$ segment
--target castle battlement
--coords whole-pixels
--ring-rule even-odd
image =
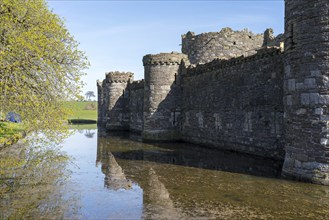
[[[188,62],[188,57],[184,54],[176,52],[172,52],[170,53],[151,54],[149,54],[144,56],[143,59],[143,64],[144,66],[151,65],[180,65],[182,60],[183,60],[186,62]]]
[[[129,84],[129,89],[133,90],[140,89],[144,89],[144,79],[140,80],[133,81],[133,82]]]
[[[109,72],[105,74],[106,76],[106,80],[111,83],[115,82],[116,83],[126,83],[132,81],[133,81],[134,73],[128,72],[122,72],[117,71],[113,72]]]

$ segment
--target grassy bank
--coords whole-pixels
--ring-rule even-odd
[[[85,102],[79,102],[73,101],[67,103],[68,107],[73,110],[73,114],[68,118],[69,122],[71,120],[72,124],[95,124],[97,120],[97,102],[93,102],[89,101]],[[16,142],[19,139],[23,137],[24,131],[20,123],[14,123],[6,121],[0,121],[0,146],[5,145],[9,145]]]
[[[84,102],[81,102],[73,101],[68,103],[69,107],[72,108],[74,114],[67,119],[71,121],[74,123],[85,123],[83,122],[89,123],[93,122],[95,123],[97,119],[97,102],[88,101]]]

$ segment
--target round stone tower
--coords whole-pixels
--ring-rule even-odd
[[[283,176],[290,178],[322,184],[329,185],[329,90],[329,0],[285,0],[285,68],[284,79],[285,133],[285,141],[286,155],[283,168]]]
[[[107,130],[129,130],[129,93],[127,89],[128,83],[133,82],[133,73],[127,72],[110,72],[106,74],[106,78],[105,89],[103,86],[103,93],[105,93],[102,97],[108,97],[105,108],[106,124],[105,126]]]
[[[189,60],[192,64],[205,63],[210,62],[215,59],[228,59],[241,56],[241,55],[248,56],[256,53],[256,49],[258,49],[262,47],[264,36],[263,34],[255,34],[245,29],[241,31],[234,31],[229,28],[224,28],[219,32],[212,32],[195,35],[194,32],[188,32],[182,36],[182,53],[187,54],[189,58]]]
[[[181,93],[179,78],[179,73],[181,65],[183,61],[188,62],[188,57],[182,53],[162,53],[154,55],[147,55],[143,57],[144,73],[145,82],[144,87],[144,120],[142,136],[144,140],[153,141],[167,141],[180,139],[179,124]]]

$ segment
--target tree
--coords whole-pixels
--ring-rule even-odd
[[[95,95],[93,91],[88,91],[85,93],[86,99],[90,101],[91,97],[95,97]]]
[[[86,56],[78,48],[78,44],[70,34],[61,19],[49,10],[44,0],[1,0],[0,5],[0,106],[0,112],[4,114],[7,112],[12,111],[21,115],[24,126],[31,129],[46,130],[60,128],[70,112],[66,101],[70,99],[77,99],[81,91],[83,70],[89,66]]]

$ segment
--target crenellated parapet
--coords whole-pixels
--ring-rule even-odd
[[[129,90],[133,90],[144,89],[144,80],[142,79],[143,80],[139,80],[133,81],[133,82],[129,84]]]
[[[144,66],[153,65],[180,65],[182,60],[184,60],[185,63],[188,63],[188,59],[187,55],[180,53],[175,52],[171,52],[171,53],[150,54],[144,56],[143,59],[143,64]]]
[[[105,74],[107,82],[112,83],[125,83],[132,82],[133,80],[134,74],[130,72],[120,72],[116,71],[114,72],[109,72]]]

